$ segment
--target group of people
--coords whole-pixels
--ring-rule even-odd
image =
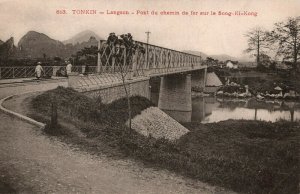
[[[42,77],[42,73],[46,74],[45,73],[45,70],[43,69],[42,64],[41,62],[37,62],[37,66],[35,68],[35,73],[36,77],[38,80]],[[68,76],[72,71],[72,63],[71,65],[70,61],[66,61],[66,68],[65,66],[66,72],[66,76]]]
[[[140,51],[141,53],[145,54],[145,51],[142,45],[139,43],[133,40],[133,38],[131,34],[130,33],[124,34],[118,36],[117,36],[114,32],[110,33],[107,39],[108,48],[112,48],[114,47],[117,49],[106,49],[103,51],[107,54],[105,55],[110,57],[106,58],[106,60],[109,60],[108,64],[112,64],[112,57],[110,56],[116,55],[114,56],[119,56],[123,53],[119,52],[121,51],[121,46],[124,46],[126,49],[126,56],[127,54],[126,61],[127,59],[126,64],[130,64],[132,59],[133,54],[137,51],[136,50]],[[104,63],[105,65],[107,61],[103,61]],[[121,58],[122,57],[117,57],[117,59]]]

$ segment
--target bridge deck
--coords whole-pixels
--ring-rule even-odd
[[[162,76],[172,74],[183,73],[187,73],[198,70],[207,68],[207,66],[205,65],[200,65],[202,66],[190,67],[182,67],[174,68],[168,69],[170,68],[153,69],[147,70],[150,77]]]

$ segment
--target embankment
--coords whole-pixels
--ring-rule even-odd
[[[132,119],[132,128],[138,132],[139,133],[147,137],[151,136],[157,139],[163,138],[166,139],[173,141],[180,138],[183,135],[189,132],[186,128],[179,123],[168,115],[156,107],[149,107],[141,112],[141,114],[136,116]]]

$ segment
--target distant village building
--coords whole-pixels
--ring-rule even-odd
[[[227,68],[234,69],[238,69],[238,61],[234,61],[228,60],[225,62]]]
[[[219,78],[214,72],[209,72],[211,73],[207,73],[206,85],[204,91],[204,93],[216,93],[218,89],[222,86],[223,86],[223,85]]]
[[[221,61],[220,61],[218,65],[220,68],[224,68],[226,66],[225,62]]]

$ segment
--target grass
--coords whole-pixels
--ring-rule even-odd
[[[8,184],[4,182],[3,183],[0,179],[0,194],[3,193],[3,194],[8,193],[13,194],[18,192],[14,189]]]
[[[272,123],[257,121],[238,121],[231,120],[203,125],[197,123],[185,124],[192,132],[181,138],[179,144],[184,153],[191,152],[191,157],[197,161],[206,160],[207,166],[201,166],[205,172],[209,169],[210,174],[209,178],[214,177],[213,179],[218,184],[232,188],[237,191],[249,193],[298,193],[297,187],[299,182],[299,158],[298,154],[300,133],[299,124],[295,123],[282,122]]]
[[[124,98],[118,100],[110,104],[102,104],[100,99],[94,100],[69,88],[58,87],[57,89],[47,91],[32,100],[30,109],[32,110],[29,116],[46,124],[45,133],[49,135],[57,136],[70,143],[81,146],[83,149],[93,153],[102,152],[110,156],[120,156],[121,153],[124,156],[123,150],[124,146],[123,138],[129,137],[145,138],[130,130],[124,125],[128,118],[127,105],[127,100]],[[131,97],[132,115],[133,117],[141,113],[140,112],[148,107],[153,105],[150,101],[143,97],[133,96],[135,97]],[[56,101],[58,109],[59,120],[57,128],[50,128],[51,102]],[[82,132],[87,138],[78,137]]]
[[[257,121],[236,121],[232,120],[211,124],[189,123],[183,124],[191,131],[175,142],[171,143],[163,139],[146,138],[129,129],[124,125],[128,117],[126,99],[121,99],[107,105],[100,104],[100,100],[93,100],[73,90],[60,87],[44,93],[32,100],[32,108],[41,114],[32,115],[48,121],[49,117],[51,101],[55,99],[59,108],[60,126],[57,130],[48,128],[48,132],[61,137],[66,141],[80,146],[92,153],[102,153],[126,157],[132,157],[144,162],[144,164],[173,171],[185,176],[245,193],[298,193],[299,177],[299,150],[300,130],[299,123],[280,122],[272,123]],[[153,105],[147,99],[140,97],[132,97],[132,116],[138,115],[143,109]],[[77,136],[75,130],[86,135],[83,137]]]

